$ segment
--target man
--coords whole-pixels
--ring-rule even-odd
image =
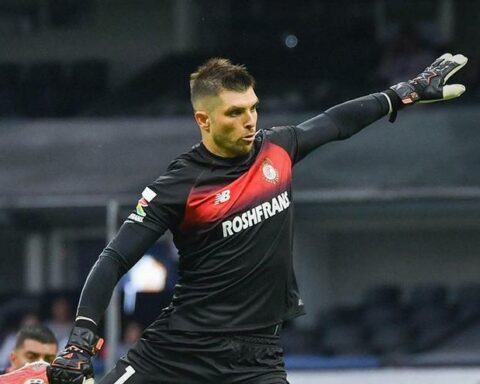
[[[88,277],[80,297],[76,322],[65,350],[53,363],[50,372],[52,384],[81,383],[84,378],[93,376],[90,358],[100,349],[101,339],[96,335],[98,322],[106,308],[115,284],[142,256],[147,249],[169,228],[180,254],[179,277],[171,303],[145,331],[142,338],[99,383],[104,384],[135,384],[251,383],[272,384],[287,383],[279,337],[282,322],[304,313],[292,266],[291,166],[324,143],[349,137],[388,113],[393,121],[397,111],[408,104],[444,100],[459,96],[466,89],[461,85],[443,85],[448,78],[466,64],[467,59],[461,55],[444,54],[414,80],[398,84],[383,92],[362,97],[336,106],[302,124],[256,131],[258,99],[254,89],[255,81],[243,66],[235,65],[225,59],[211,59],[190,76],[191,98],[195,119],[201,131],[201,143],[172,162],[164,175],[145,188],[134,212],[130,214],[117,235],[101,254]]]
[[[15,347],[14,348],[10,355],[10,367],[6,369],[3,373],[7,373],[18,369],[22,367],[26,364],[41,360],[50,363],[55,359],[58,349],[57,341],[50,329],[42,325],[34,325],[21,328],[17,335]]]

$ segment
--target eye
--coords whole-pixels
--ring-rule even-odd
[[[228,116],[232,117],[236,117],[240,115],[240,111],[236,110],[232,110],[234,111],[230,111],[228,114]]]
[[[25,355],[25,359],[30,362],[37,360],[39,357],[39,355],[34,353],[28,353]]]
[[[44,360],[48,363],[52,363],[54,361],[55,357],[55,355],[46,355],[44,358]]]

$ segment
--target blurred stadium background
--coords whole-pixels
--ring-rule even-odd
[[[209,56],[218,55],[246,64],[258,82],[257,92],[262,100],[259,127],[298,123],[339,102],[379,90],[415,74],[442,52],[464,53],[471,61],[456,78],[468,86],[463,98],[442,105],[420,106],[401,114],[393,126],[385,118],[346,142],[328,144],[298,165],[295,172],[296,232],[295,255],[298,278],[309,315],[286,324],[283,337],[291,383],[480,383],[480,134],[480,70],[478,56],[480,3],[472,0],[301,0],[160,0],[1,0],[0,5],[0,319],[0,365],[5,365],[13,334],[23,322],[46,321],[62,340],[67,336],[83,282],[110,235],[133,208],[143,187],[163,172],[172,158],[199,140],[188,99],[188,74]],[[108,358],[122,353],[169,300],[176,275],[177,254],[167,234],[120,284],[112,309],[102,325],[109,346],[96,361],[99,375],[110,364]]]

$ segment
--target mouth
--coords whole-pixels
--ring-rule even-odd
[[[242,137],[242,140],[246,141],[250,143],[254,141],[255,139],[256,134],[255,133]]]

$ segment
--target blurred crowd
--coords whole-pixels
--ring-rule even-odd
[[[422,29],[421,25],[405,24],[393,29],[382,41],[368,36],[374,33],[371,29],[365,31],[354,25],[358,34],[354,40],[343,32],[336,32],[339,36],[308,36],[293,47],[280,47],[269,42],[259,50],[252,50],[250,46],[223,47],[212,51],[177,53],[164,56],[149,66],[125,79],[119,86],[112,87],[109,80],[112,63],[104,59],[93,59],[70,62],[55,61],[32,63],[28,65],[10,62],[0,63],[0,117],[48,117],[95,116],[127,116],[189,114],[190,110],[187,79],[190,72],[205,59],[213,55],[220,55],[245,64],[257,79],[257,86],[262,99],[262,107],[271,111],[317,110],[365,93],[374,92],[411,78],[445,52],[459,50],[455,43],[438,39],[439,31]],[[470,57],[470,62],[457,80],[466,84],[468,91],[462,99],[462,103],[480,102],[480,67],[472,51],[462,53]],[[336,39],[353,42],[346,47],[337,43]],[[179,81],[184,83],[183,87],[178,87]]]
[[[29,310],[25,307],[15,314],[13,321],[0,327],[0,370],[19,368],[18,356],[25,356],[19,360],[22,364],[38,358],[53,360],[41,354],[31,353],[36,347],[26,348],[25,339],[37,340],[45,344],[55,344],[55,353],[63,349],[68,339],[74,320],[74,308],[68,297],[60,295],[51,300],[47,316],[42,316],[41,311]],[[128,350],[141,336],[143,329],[142,325],[133,319],[126,319],[123,328],[122,337],[117,352],[117,358],[123,356]],[[101,369],[108,350],[108,344],[98,356],[96,364]]]

